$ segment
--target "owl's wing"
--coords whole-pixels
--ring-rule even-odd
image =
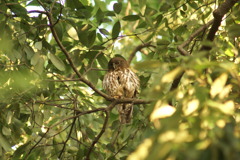
[[[114,97],[122,97],[124,93],[122,84],[120,83],[119,78],[119,73],[114,71],[112,72],[107,72],[105,76],[104,75],[103,84],[103,89],[107,91],[108,94]]]
[[[138,92],[140,85],[139,79],[138,77],[131,69],[127,68],[128,69],[125,69],[121,75],[120,82],[122,86],[123,84],[124,93],[124,97],[129,98],[137,97],[136,96],[136,95]]]

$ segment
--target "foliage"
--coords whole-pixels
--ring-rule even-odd
[[[212,12],[224,1],[217,2],[204,0],[184,1],[132,0],[128,1],[98,0],[67,0],[63,1],[35,0],[22,1],[18,0],[4,1],[0,2],[0,27],[2,31],[0,35],[0,104],[2,111],[0,115],[0,155],[1,159],[77,159],[126,159],[133,160],[137,159],[198,160],[207,159],[215,160],[222,159],[227,160],[240,159],[240,107],[239,103],[240,87],[239,66],[240,36],[239,28],[240,22],[238,1],[224,19],[213,41],[207,41],[206,37],[210,27],[204,30],[191,41],[186,49],[189,55],[182,56],[176,48],[192,36],[194,32],[213,18]],[[120,125],[114,101],[103,92],[101,83],[107,67],[108,59],[118,54],[126,57],[141,79],[141,91],[139,98],[144,99],[134,106],[133,124]],[[201,46],[209,46],[212,50],[201,50]],[[175,81],[180,77],[181,80],[174,89]]]

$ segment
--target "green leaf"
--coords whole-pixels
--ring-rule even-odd
[[[156,27],[158,27],[162,20],[163,16],[162,14],[161,14],[157,16],[155,20],[156,20],[155,28]]]
[[[84,5],[78,0],[66,0],[66,6],[71,8],[72,10],[77,9],[83,9],[84,7]]]
[[[13,13],[14,12],[17,16],[23,17],[27,19],[29,18],[27,14],[27,12],[26,8],[25,8],[19,4],[13,4],[15,5],[10,5],[10,7],[9,7]]]
[[[1,141],[0,146],[4,148],[5,152],[6,150],[7,152],[12,150],[11,147],[11,145],[7,139],[0,133],[0,143]]]
[[[36,112],[35,112],[34,116],[35,114],[35,119],[34,119],[36,123],[40,126],[43,124],[43,120],[44,116],[42,112],[40,111]]]
[[[139,17],[141,16],[135,15],[129,15],[124,17],[123,16],[122,20],[127,21],[135,21],[141,18]]]
[[[26,5],[28,6],[39,6],[39,4],[37,0],[32,0],[31,2]]]
[[[82,4],[86,6],[89,6],[91,2],[89,1],[91,0],[81,0]]]
[[[24,144],[17,148],[17,149],[14,153],[12,159],[13,160],[19,160],[22,155],[22,154],[26,153],[26,150],[28,150],[28,146],[31,142],[32,141],[28,141],[28,142]]]
[[[187,30],[188,32],[187,26],[186,25],[182,25],[178,27],[174,30],[174,32],[175,34],[180,36],[181,35],[185,33]]]
[[[3,135],[9,136],[10,134],[11,136],[11,129],[4,126],[3,125],[2,131]]]
[[[61,71],[65,71],[65,65],[61,59],[53,54],[50,53],[49,56],[49,58],[53,64],[57,69]]]
[[[61,41],[63,37],[63,26],[61,22],[60,22],[58,23],[57,23],[54,27],[58,36],[58,37]]]
[[[97,84],[99,78],[99,74],[97,73],[95,72],[97,71],[91,70],[93,71],[89,71],[87,74],[87,78],[95,85]]]
[[[95,138],[95,134],[93,130],[90,128],[86,128],[86,132],[87,134],[90,139],[94,139]]]
[[[21,59],[23,55],[22,50],[16,49],[18,50],[13,49],[12,52],[14,54],[15,58],[20,59]]]
[[[95,45],[90,48],[93,50],[101,50],[105,49],[105,47],[100,45]]]
[[[114,25],[112,31],[112,38],[114,38],[114,39],[118,37],[119,34],[121,29],[121,25],[119,21],[117,21]]]
[[[74,27],[69,27],[69,29],[67,31],[68,35],[75,40],[79,40],[77,32]]]
[[[94,39],[95,41],[94,36],[94,32],[96,31],[88,31],[93,27],[90,25],[86,24],[84,25],[80,25],[82,26],[78,27],[77,31],[79,40],[83,45],[88,47],[90,46],[89,43],[90,45],[89,40],[90,42],[89,38],[92,36],[93,39],[92,40]],[[90,35],[91,34],[93,35]]]
[[[86,46],[90,47],[94,44],[96,37],[96,30],[92,31],[91,31],[88,36],[88,45]]]
[[[44,69],[44,62],[45,62],[43,58],[44,57],[40,57],[37,64],[34,66],[34,70],[39,74],[43,74],[42,73]]]
[[[108,60],[107,59],[104,55],[105,54],[100,54],[97,58],[99,64],[100,64],[103,69],[107,69],[108,64]]]
[[[40,56],[40,55],[37,51],[31,59],[31,65],[36,65],[38,63]]]
[[[106,29],[102,28],[98,30],[101,32],[100,33],[104,34],[105,35],[110,35],[110,34]]]
[[[232,37],[240,37],[240,31],[239,33],[240,24],[234,24],[230,26],[229,27],[229,35]]]
[[[185,12],[187,9],[187,5],[185,4],[183,4],[182,7]]]
[[[24,48],[24,52],[25,51],[27,55],[27,59],[31,60],[29,59],[31,59],[33,55],[35,55],[34,51],[31,47],[27,46],[25,46]]]
[[[198,7],[197,3],[194,2],[190,2],[189,4],[192,8],[197,9],[198,9]]]
[[[113,6],[114,12],[118,14],[121,12],[122,8],[122,3],[115,3]]]

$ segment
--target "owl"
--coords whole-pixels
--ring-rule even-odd
[[[103,82],[103,88],[108,94],[116,99],[127,98],[134,98],[138,92],[139,88],[140,85],[138,76],[129,68],[129,64],[128,63],[124,58],[120,57],[115,57],[111,59],[110,60],[108,64],[108,70],[104,77]],[[116,106],[119,113],[119,119],[121,124],[131,123],[132,116],[133,110],[133,104],[131,103],[122,103],[124,104],[119,104]]]

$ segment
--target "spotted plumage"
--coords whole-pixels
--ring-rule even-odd
[[[107,92],[109,95],[117,99],[118,98],[135,98],[139,88],[139,79],[135,73],[130,69],[128,64],[126,60],[124,58],[120,57],[114,57],[109,61],[108,66],[108,71],[104,77],[103,82],[103,87]],[[118,104],[117,108],[119,113],[119,119],[122,124],[129,123],[131,122],[131,120],[133,109],[133,104],[129,103],[125,104]]]

